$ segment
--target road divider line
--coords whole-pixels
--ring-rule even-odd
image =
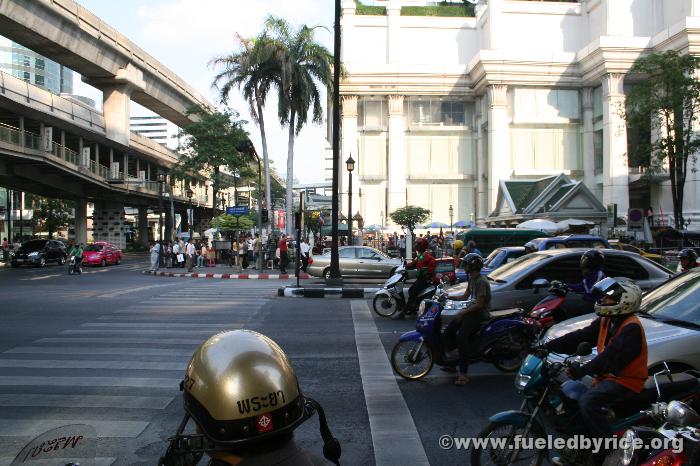
[[[12,394],[0,394],[0,406],[24,407],[79,408],[115,408],[138,409],[165,409],[175,396],[126,396],[122,395],[108,396],[101,395],[37,394],[14,393]]]
[[[362,300],[352,300],[351,307],[360,372],[372,437],[375,460],[377,466],[409,465],[416,466],[429,466],[429,462],[413,419],[400,390],[381,341],[375,324],[366,301]]]
[[[0,376],[0,386],[30,386],[34,387],[41,386],[48,386],[55,387],[59,386],[78,387],[120,387],[143,388],[155,388],[172,389],[176,390],[182,378],[160,378],[138,377],[80,377],[58,376]]]
[[[148,425],[148,422],[140,421],[94,420],[88,419],[33,419],[29,420],[17,419],[0,419],[0,437],[32,437],[37,436],[49,430],[57,428],[62,426],[74,424],[85,424],[90,425],[95,428],[97,436],[101,438],[108,437],[117,437],[136,438],[143,432]]]
[[[89,369],[122,370],[174,371],[184,371],[187,366],[187,361],[177,362],[151,361],[118,361],[96,360],[58,360],[4,359],[0,358],[0,368],[21,368],[44,369]]]
[[[88,348],[82,347],[44,346],[19,346],[6,351],[2,354],[44,354],[67,355],[88,355],[92,356],[105,355],[152,356],[162,356],[166,357],[177,356],[190,357],[193,351],[178,349],[144,348],[140,346],[131,348],[119,346],[99,347],[92,347]]]

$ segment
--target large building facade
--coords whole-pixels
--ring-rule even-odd
[[[622,115],[627,92],[634,84],[626,75],[635,60],[646,52],[670,50],[700,54],[700,0],[583,0],[576,2],[513,0],[480,0],[474,17],[409,16],[403,7],[417,3],[398,0],[374,0],[374,5],[386,7],[378,14],[360,15],[354,0],[342,1],[343,62],[348,74],[341,87],[342,113],[342,161],[351,154],[357,161],[354,177],[353,200],[367,224],[388,223],[387,214],[404,205],[418,205],[431,209],[433,221],[450,222],[449,207],[453,207],[453,220],[485,222],[495,208],[501,180],[536,179],[563,174],[584,184],[604,205],[615,204],[622,217],[630,207],[655,210],[657,221],[671,221],[672,205],[668,176],[647,177],[634,162],[628,162],[628,141],[635,140]],[[700,228],[700,175],[692,173],[686,182],[684,212],[692,230]],[[347,193],[347,172],[340,178]]]
[[[0,36],[0,70],[30,83],[44,88],[55,94],[73,94],[73,71],[19,44]]]

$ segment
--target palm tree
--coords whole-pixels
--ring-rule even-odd
[[[245,38],[236,33],[235,38],[240,50],[230,54],[216,57],[210,61],[210,65],[216,67],[222,66],[223,70],[214,77],[212,87],[218,89],[221,103],[227,103],[229,95],[233,88],[237,87],[248,102],[250,114],[260,130],[264,165],[266,202],[268,210],[272,210],[270,180],[270,171],[263,109],[268,93],[273,85],[277,88],[281,87],[280,78],[280,65],[277,59],[276,50],[264,32],[255,38]],[[268,232],[270,232],[272,223],[268,222]]]
[[[312,108],[311,121],[318,124],[323,123],[323,109],[319,85],[325,86],[328,92],[332,92],[332,68],[333,56],[326,48],[314,41],[314,33],[316,28],[303,25],[294,30],[286,20],[269,15],[265,22],[265,31],[269,38],[271,44],[276,50],[277,62],[280,67],[279,72],[280,84],[277,88],[279,93],[278,116],[281,123],[288,126],[288,148],[286,186],[286,218],[287,232],[291,232],[293,201],[292,197],[294,146],[295,138],[309,119],[309,109]]]

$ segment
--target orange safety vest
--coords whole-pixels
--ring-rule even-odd
[[[617,375],[607,374],[600,377],[596,380],[611,380],[635,392],[639,393],[643,388],[648,376],[647,345],[644,330],[641,323],[637,317],[633,315],[626,319],[617,329],[608,342],[608,346],[625,326],[633,324],[639,325],[641,331],[642,341],[642,346],[640,354],[627,366]],[[606,341],[610,320],[609,316],[601,319],[598,339],[597,344],[597,352],[600,354],[607,349]]]

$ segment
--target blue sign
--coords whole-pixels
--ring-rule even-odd
[[[230,206],[226,208],[226,214],[231,215],[235,215],[239,216],[246,215],[249,213],[249,207],[247,206]]]

